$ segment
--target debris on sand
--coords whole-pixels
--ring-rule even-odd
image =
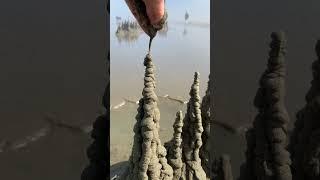
[[[126,101],[122,101],[121,103],[115,106],[113,106],[112,110],[113,108],[113,110],[118,109],[122,107],[126,104]]]
[[[124,98],[124,101],[129,103],[138,105],[139,103],[139,101],[129,100],[131,99]]]
[[[32,134],[30,135],[17,140],[9,141],[11,140],[1,140],[0,143],[0,154],[1,152],[16,151],[25,148],[32,143],[33,143],[47,136],[52,130],[50,126],[46,126],[38,130]]]
[[[116,180],[120,177],[117,175],[116,175],[112,177],[111,180]]]
[[[169,180],[173,178],[173,171],[171,166],[167,163],[166,154],[166,150],[162,144],[159,135],[159,131],[160,127],[159,123],[160,119],[160,113],[157,104],[158,99],[154,91],[155,87],[155,83],[154,68],[150,54],[145,57],[144,65],[146,66],[144,81],[144,88],[142,93],[143,99],[142,97],[139,103],[138,112],[136,119],[137,121],[134,127],[134,142],[130,159],[130,163],[128,171],[123,175],[122,179],[126,179],[129,180],[133,179],[140,180]]]
[[[260,88],[259,88],[255,98],[254,103],[259,112],[254,121],[253,129],[249,130],[247,134],[248,147],[247,152],[247,168],[249,177],[245,178],[250,180],[265,179],[292,180],[292,177],[290,167],[291,164],[290,155],[286,148],[288,142],[287,138],[288,134],[288,129],[289,117],[284,103],[285,91],[285,81],[284,79],[286,74],[284,61],[286,40],[283,32],[271,33],[272,41],[270,45],[271,49],[269,53],[268,68],[264,73],[260,80]]]
[[[167,96],[168,99],[179,103],[182,104],[186,104],[185,101],[182,100],[178,98],[170,97],[172,96]]]
[[[48,122],[49,122],[51,128],[53,129],[57,128],[61,128],[69,130],[70,132],[81,133],[87,134],[92,132],[93,129],[92,124],[86,125],[81,126],[68,123],[63,121],[59,119],[55,116],[50,115],[52,114],[48,114],[43,118]],[[100,114],[103,115],[103,114],[104,113]]]
[[[320,122],[319,124],[320,110],[320,72],[320,40],[318,40],[315,48],[317,56],[317,60],[313,62],[312,67],[313,75],[313,79],[311,83],[311,87],[306,96],[306,104],[304,108],[298,112],[296,116],[297,118],[291,140],[290,148],[292,156],[293,161],[292,170],[294,176],[294,180],[301,180],[299,179],[311,180],[320,179]]]

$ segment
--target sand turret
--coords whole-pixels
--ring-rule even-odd
[[[199,155],[200,153],[200,149],[202,145],[202,140],[201,138],[203,130],[200,106],[199,83],[199,74],[197,71],[194,76],[194,81],[189,94],[190,95],[190,99],[187,105],[187,110],[186,114],[184,118],[184,123],[182,135],[183,141],[183,160],[185,164],[184,169],[183,175],[185,176],[184,179],[196,179],[201,180],[206,179],[206,175],[201,165],[201,160]]]
[[[287,142],[289,117],[284,103],[285,91],[285,82],[284,78],[286,73],[284,60],[286,43],[284,33],[280,32],[271,34],[272,41],[270,45],[271,49],[269,53],[268,68],[264,73],[260,80],[260,87],[256,95],[254,103],[259,112],[254,121],[253,130],[248,131],[249,135],[254,142],[248,142],[249,148],[254,148],[254,150],[248,150],[248,152],[254,152],[254,162],[247,162],[248,165],[251,165],[251,171],[255,177],[250,177],[254,179],[266,179],[291,180],[292,178],[290,167],[291,163],[289,152],[286,150]],[[253,158],[247,157],[247,161],[253,160]]]
[[[320,120],[319,122],[320,114],[320,61],[320,39],[318,41],[315,48],[317,56],[317,60],[313,62],[312,67],[313,75],[313,79],[311,83],[311,87],[306,96],[306,106],[301,110],[297,114],[297,118],[291,141],[290,149],[292,154],[293,163],[292,170],[294,176],[294,180],[302,179],[307,180],[315,180],[320,178]]]
[[[256,141],[255,133],[256,129],[252,128],[248,130],[245,135],[247,146],[247,148],[245,154],[246,159],[245,163],[242,164],[240,168],[240,176],[238,180],[255,180],[257,179],[255,174],[253,172],[255,168],[255,146],[256,144],[255,139]],[[256,118],[256,122],[258,122],[260,120]]]
[[[211,103],[210,99],[211,97],[210,92],[211,86],[210,88],[210,83],[211,79],[209,74],[209,79],[207,89],[205,95],[202,100],[201,107],[202,124],[203,126],[204,131],[202,134],[202,142],[203,144],[200,149],[200,156],[202,164],[202,166],[208,177],[209,179],[210,173],[210,168],[211,164],[210,155],[210,133],[211,127],[210,110]]]
[[[144,66],[146,66],[144,81],[144,88],[142,94],[143,98],[139,102],[138,113],[136,117],[137,122],[134,127],[134,142],[130,159],[130,166],[126,176],[127,179],[146,180],[171,180],[173,177],[173,171],[171,167],[167,162],[166,155],[166,150],[161,143],[159,136],[159,131],[160,127],[159,123],[160,119],[160,113],[157,104],[158,99],[154,91],[155,87],[155,83],[154,68],[151,57],[149,54],[145,57]]]
[[[104,114],[97,117],[93,125],[93,129],[91,135],[93,142],[87,149],[87,156],[89,160],[90,164],[84,169],[81,175],[81,180],[97,179],[100,177],[108,177],[107,170],[108,149],[110,149],[110,136],[107,132],[109,128],[109,124],[110,118],[109,120],[110,108],[109,110],[110,102],[110,94],[108,93],[110,90],[109,72],[110,70],[109,66],[110,62],[110,54],[108,51],[107,62],[106,60],[107,77],[106,86],[102,100],[102,105],[105,110]]]
[[[180,180],[181,176],[183,164],[182,159],[182,136],[183,118],[182,111],[178,111],[176,115],[176,119],[173,126],[174,130],[173,139],[169,142],[167,147],[168,153],[167,157],[169,165],[173,168],[173,180]]]
[[[233,176],[232,172],[231,161],[230,156],[226,154],[223,154],[223,155],[218,158],[220,159],[215,159],[213,162],[213,171],[214,171],[212,179],[217,180],[233,180]]]

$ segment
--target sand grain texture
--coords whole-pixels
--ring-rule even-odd
[[[173,126],[174,130],[173,139],[166,144],[165,146],[168,152],[167,158],[168,160],[169,165],[173,168],[173,180],[178,180],[181,178],[182,174],[183,161],[182,160],[182,134],[183,122],[183,118],[182,111],[178,111],[176,115],[176,119]]]
[[[306,96],[306,105],[298,112],[296,116],[297,118],[292,136],[291,137],[291,143],[290,148],[293,160],[293,164],[292,169],[294,177],[294,180],[304,179],[307,180],[315,180],[320,178],[320,120],[319,122],[320,114],[320,95],[319,97],[320,89],[320,83],[319,79],[320,71],[320,39],[318,41],[315,48],[317,56],[317,60],[313,62],[312,67],[313,75],[313,79],[311,83],[311,87]]]
[[[255,98],[254,103],[259,112],[254,121],[253,128],[247,132],[247,141],[248,146],[247,155],[247,170],[249,177],[245,179],[267,179],[290,180],[292,179],[290,167],[291,164],[290,155],[286,149],[287,143],[289,117],[284,103],[285,91],[285,83],[284,78],[286,74],[284,60],[286,40],[283,32],[271,33],[272,41],[270,45],[271,49],[269,53],[268,68],[264,73],[260,80],[260,88],[259,88]]]
[[[199,74],[197,71],[194,76],[194,81],[191,88],[189,95],[190,95],[190,99],[187,105],[187,110],[186,114],[184,118],[184,123],[182,135],[183,143],[183,160],[185,164],[183,175],[182,179],[192,179],[201,180],[206,179],[206,174],[201,165],[200,153],[200,149],[202,145],[202,136],[203,130],[201,112],[200,106],[199,83]]]
[[[157,180],[161,179],[166,180],[172,179],[173,173],[172,167],[168,165],[166,157],[166,149],[162,146],[161,141],[159,137],[159,131],[160,127],[159,123],[160,119],[160,113],[157,104],[158,99],[154,91],[155,87],[155,83],[154,68],[151,57],[149,54],[145,57],[144,64],[146,67],[144,81],[144,88],[142,94],[143,98],[139,102],[138,113],[136,117],[137,122],[134,127],[134,142],[130,159],[128,172],[121,178],[129,180],[133,179],[142,180]]]
[[[209,74],[209,79],[207,88],[206,93],[202,100],[201,107],[202,124],[204,129],[204,131],[202,134],[202,142],[203,144],[200,149],[200,155],[202,166],[207,175],[208,179],[210,177],[211,169],[210,171],[211,162],[210,143],[208,142],[211,142],[210,136],[211,126],[212,123],[210,118],[212,118],[210,112],[210,105],[211,107],[210,100],[211,96],[210,89],[211,89],[210,84],[211,79]]]
[[[233,176],[232,172],[231,161],[230,156],[226,154],[222,154],[219,158],[220,159],[215,159],[213,163],[213,172],[212,179],[217,180],[233,180]]]

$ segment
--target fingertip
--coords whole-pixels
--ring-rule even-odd
[[[147,10],[147,14],[152,25],[156,24],[161,21],[165,13],[164,10],[164,0],[152,0],[154,1],[146,0],[142,0],[145,2]]]

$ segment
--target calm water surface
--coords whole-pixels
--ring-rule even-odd
[[[203,96],[207,86],[208,77],[210,70],[210,29],[208,24],[202,26],[198,25],[185,25],[182,23],[169,23],[166,35],[160,34],[153,40],[151,52],[155,66],[156,66],[157,94],[162,95],[168,94],[174,97],[180,97],[187,100],[189,96],[188,94],[193,80],[193,76],[196,71],[200,72],[201,84],[201,96]],[[148,49],[149,37],[142,32],[137,41],[129,42],[119,42],[115,34],[117,26],[115,22],[111,24],[111,44],[110,42],[111,50],[111,105],[115,105],[121,102],[124,97],[136,99],[140,99],[143,86],[143,82],[144,70],[143,61]]]

